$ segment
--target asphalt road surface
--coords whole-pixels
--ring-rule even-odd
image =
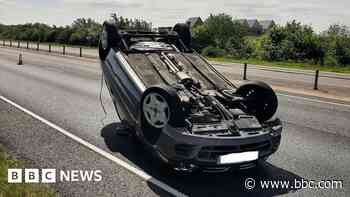
[[[264,67],[253,65],[248,65],[247,76],[249,80],[259,80],[267,82],[277,88],[285,90],[285,88],[297,89],[300,91],[309,91],[314,89],[315,73],[314,71],[308,71],[278,68]],[[338,100],[344,100],[350,101],[350,75],[321,72],[320,75],[318,85],[319,90],[318,93],[333,95],[334,100],[337,96]],[[242,79],[243,71],[243,65],[236,63],[213,63],[221,71],[227,73],[230,78],[237,79]],[[51,48],[51,52],[55,54],[62,54],[64,50],[67,55],[78,56],[80,55],[80,49],[77,47],[65,47],[65,51],[62,46],[53,45]],[[90,58],[97,59],[98,55],[97,49],[93,48],[82,48],[82,56]],[[39,48],[41,52],[49,52],[49,45],[44,43],[40,43]],[[28,48],[35,51],[37,50],[37,43],[29,43]],[[27,46],[27,42],[20,42],[19,45],[25,51]],[[12,47],[18,47],[18,43],[15,41],[12,42]],[[11,42],[5,40],[5,45],[9,47]],[[328,99],[332,100],[332,96]]]
[[[282,89],[295,89],[301,91],[309,91],[312,93],[327,93],[329,97],[335,96],[350,99],[350,75],[329,73],[320,72],[320,76],[318,81],[318,85],[319,91],[315,92],[313,91],[315,80],[315,72],[311,71],[290,70],[290,69],[264,67],[252,65],[248,65],[247,74],[247,80],[257,80],[264,81],[276,87],[282,87]],[[219,64],[214,64],[220,71],[225,73],[231,78],[237,79],[241,80],[243,75],[243,65],[235,63],[223,63]]]
[[[283,120],[284,128],[282,141],[279,151],[270,158],[267,163],[255,169],[221,174],[204,174],[200,173],[182,176],[160,170],[159,164],[152,159],[142,147],[128,137],[114,135],[114,127],[118,121],[109,96],[105,86],[102,90],[102,101],[107,111],[107,115],[102,111],[99,99],[101,84],[101,71],[97,62],[92,60],[51,56],[24,52],[24,66],[16,65],[18,58],[18,50],[0,48],[0,96],[7,98],[86,141],[137,168],[179,192],[189,196],[270,196],[279,195],[316,196],[348,196],[350,191],[350,105],[338,105],[286,96],[279,96],[280,107],[277,116]],[[56,130],[24,113],[5,102],[0,100],[0,141],[14,153],[31,161],[32,167],[41,168],[72,169],[102,170],[103,182],[83,183],[79,182],[69,183],[57,183],[53,186],[64,196],[167,196],[171,194],[128,171],[119,165],[77,143],[73,140],[61,134]],[[343,189],[301,189],[297,188],[271,189],[262,189],[259,184],[260,180],[290,181],[291,184],[302,179],[319,181],[324,180],[343,180]],[[256,180],[256,187],[251,190],[245,189],[245,181],[248,177]],[[113,140],[104,140],[101,136],[101,131],[109,132]]]

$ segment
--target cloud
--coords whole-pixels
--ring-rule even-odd
[[[87,5],[95,8],[109,8],[113,7],[122,9],[129,8],[138,8],[143,7],[143,3],[132,2],[128,3],[127,2],[109,1],[100,1],[96,2],[91,2],[87,3]]]
[[[138,8],[143,6],[143,2],[131,0],[63,0],[63,2],[64,4],[74,6],[79,5],[83,7],[88,7],[100,9],[103,8],[111,8],[113,7],[121,9],[130,8]]]
[[[0,0],[0,6],[4,6],[14,4],[14,1],[8,0]]]
[[[244,0],[174,0],[72,0],[4,0],[0,0],[0,22],[11,23],[21,23],[29,21],[38,21],[53,24],[63,25],[70,24],[75,18],[82,17],[90,17],[101,22],[109,17],[110,13],[115,12],[125,17],[138,18],[142,18],[151,21],[156,25],[168,26],[185,20],[189,17],[196,16],[200,16],[205,19],[209,14],[226,13],[231,15],[235,18],[246,18],[273,19],[280,23],[284,23],[290,20],[295,19],[306,24],[311,24],[318,30],[326,29],[330,23],[341,23],[346,25],[350,25],[350,12],[346,9],[350,7],[350,0],[335,0],[331,3],[327,0],[263,0],[252,0],[248,1]]]

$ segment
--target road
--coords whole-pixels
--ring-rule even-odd
[[[313,71],[300,70],[280,68],[276,68],[253,65],[248,65],[247,75],[249,80],[258,80],[265,81],[274,86],[274,88],[280,91],[287,92],[299,95],[305,95],[326,98],[329,100],[335,100],[338,102],[350,102],[350,74],[341,74],[321,72],[318,84],[319,91],[313,91],[315,78],[315,72]],[[243,65],[235,63],[223,63],[213,62],[214,65],[220,70],[228,74],[230,78],[241,79],[243,72]],[[80,56],[80,51],[79,47],[68,47],[63,48],[63,46],[51,45],[51,52],[55,54],[62,54],[63,52],[67,55]],[[98,55],[97,49],[93,48],[81,48],[81,55],[88,58],[97,59]],[[22,42],[12,41],[12,46],[10,41],[1,42],[1,44],[5,44],[6,46],[19,47],[24,51],[27,47],[27,42]],[[40,43],[39,48],[40,52],[48,52],[50,49],[49,45],[44,43]],[[28,44],[28,48],[35,51],[38,49],[37,43],[29,42]]]
[[[326,99],[350,102],[350,75],[339,74],[331,73],[325,73],[321,72],[320,77],[318,83],[318,91],[314,91],[315,72],[285,69],[274,68],[268,67],[264,67],[253,65],[248,65],[247,74],[248,80],[257,80],[264,81],[272,85],[275,89],[295,94],[305,95],[319,97],[328,98]],[[243,65],[234,63],[214,63],[217,69],[225,73],[228,77],[236,79],[242,79],[243,71]]]
[[[304,196],[347,196],[350,191],[350,106],[330,104],[281,95],[279,99],[280,104],[277,116],[283,120],[284,130],[280,150],[268,160],[268,163],[256,169],[252,170],[222,174],[194,174],[190,176],[181,176],[159,170],[159,164],[154,162],[145,151],[128,137],[115,136],[112,146],[101,137],[101,130],[113,132],[113,127],[118,120],[112,106],[108,93],[104,86],[102,94],[102,101],[107,111],[106,116],[101,108],[99,98],[101,79],[101,72],[97,61],[85,59],[71,58],[24,52],[24,66],[17,66],[18,50],[0,48],[0,95],[5,97],[59,126],[73,134],[150,175],[170,187],[189,196],[270,196],[282,194]],[[123,196],[165,196],[169,194],[156,186],[129,172],[120,166],[89,150],[44,124],[32,118],[4,102],[0,100],[0,142],[9,147],[14,153],[31,161],[33,167],[43,168],[47,167],[61,169],[99,169],[103,171],[103,181],[99,183],[58,183],[54,185],[57,190],[68,196]],[[299,179],[318,180],[343,180],[343,189],[267,189],[258,188],[249,191],[243,187],[245,178],[253,178],[257,180],[290,180]]]

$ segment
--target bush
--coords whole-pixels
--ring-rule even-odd
[[[207,47],[202,50],[202,55],[209,57],[222,57],[226,55],[225,50],[218,48],[210,46]]]
[[[337,60],[333,55],[327,54],[325,57],[324,64],[328,66],[336,66],[338,65],[338,61]]]
[[[282,60],[284,55],[281,46],[274,44],[270,38],[266,38],[264,39],[263,39],[261,44],[263,51],[262,55],[262,59],[270,61],[277,61]]]
[[[204,49],[205,47],[215,45],[214,41],[213,41],[206,25],[202,25],[195,27],[192,31],[193,40],[192,41],[192,45],[194,49],[200,51]]]
[[[262,41],[262,40],[266,38],[266,36],[261,36],[259,37],[246,37],[245,42],[246,46],[247,44],[247,49],[249,54],[249,58],[260,59],[262,59],[263,54]]]
[[[67,26],[63,27],[51,26],[45,24],[37,23],[31,23],[19,25],[0,25],[0,39],[13,39],[40,42],[57,42],[63,44],[83,45],[88,46],[97,46],[98,44],[99,36],[102,28],[101,24],[89,18],[79,18],[74,21],[72,25]],[[116,23],[123,28],[136,30],[149,31],[151,28],[151,24],[143,20],[135,19],[129,19],[121,17],[117,18],[114,14],[114,19]]]
[[[247,59],[252,56],[250,55],[253,53],[253,49],[251,45],[249,45],[247,40],[242,38],[236,37],[231,37],[227,42],[226,44],[226,48],[225,48],[229,56],[236,58],[243,59]]]
[[[335,51],[335,55],[338,62],[343,65],[349,65],[350,63],[350,37],[339,37],[336,42]]]

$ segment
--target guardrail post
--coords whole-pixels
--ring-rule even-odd
[[[5,40],[3,40],[3,46],[5,46]]]
[[[79,56],[82,57],[82,47],[80,47],[80,51]]]
[[[247,63],[245,63],[244,66],[243,76],[243,80],[247,80]]]
[[[66,49],[64,44],[63,49],[63,55],[67,54],[66,53],[65,49]]]
[[[39,51],[39,41],[37,44],[37,49],[35,50]]]
[[[17,49],[18,48],[20,48],[20,41],[18,41]]]
[[[319,70],[316,70],[315,75],[314,89],[314,90],[318,90],[318,86],[319,74]]]
[[[23,63],[22,54],[20,52],[19,57],[18,65],[23,65]]]
[[[29,49],[29,41],[27,41],[26,45],[27,43],[26,48]]]
[[[51,44],[49,44],[49,53],[51,53]]]
[[[10,47],[12,47],[12,40],[10,40]]]

